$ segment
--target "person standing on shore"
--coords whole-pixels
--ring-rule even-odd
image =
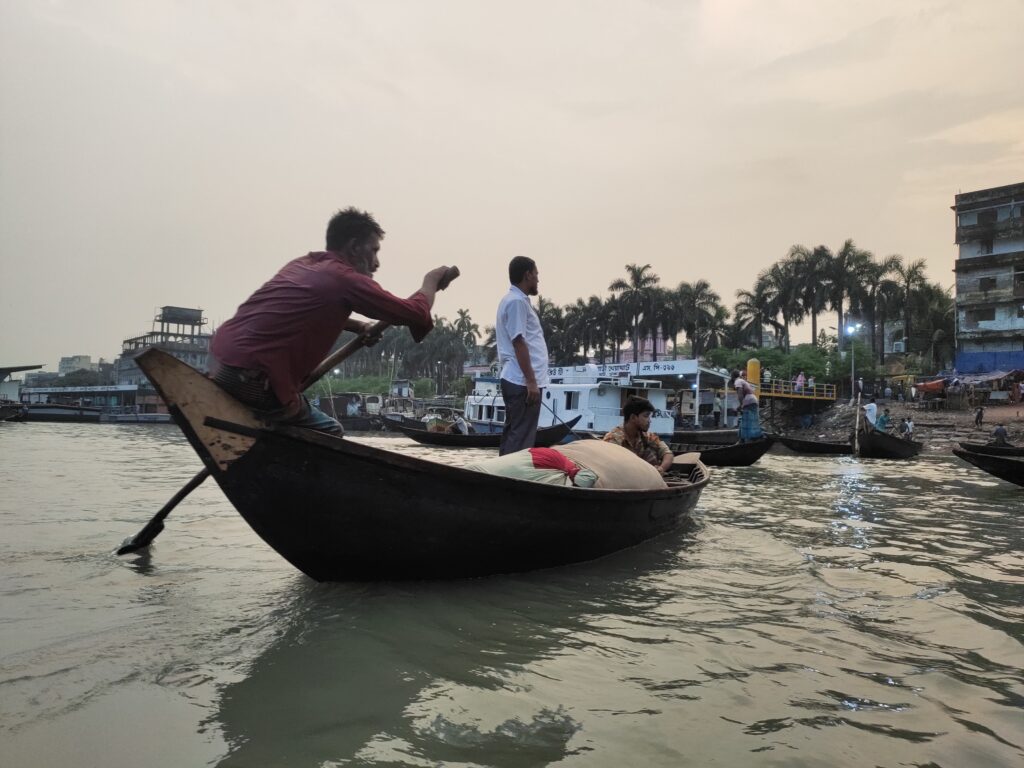
[[[739,370],[733,370],[730,386],[735,388],[740,409],[740,419],[738,431],[739,442],[746,442],[763,438],[763,433],[759,421],[759,402],[753,386],[742,377]]]
[[[500,386],[505,405],[505,419],[498,455],[506,454],[533,447],[536,435],[544,388],[547,384],[548,352],[538,315],[530,303],[529,297],[538,295],[539,274],[535,262],[526,256],[516,256],[510,261],[508,269],[510,288],[498,305],[495,328],[499,362],[501,366]]]

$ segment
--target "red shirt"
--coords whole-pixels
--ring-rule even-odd
[[[332,252],[314,252],[291,261],[241,305],[233,318],[219,327],[212,341],[211,352],[218,361],[231,366],[267,372],[273,392],[283,406],[290,406],[299,399],[301,382],[327,356],[353,311],[396,325],[408,325],[415,341],[420,341],[433,327],[429,300],[420,290],[407,299],[402,299],[386,291],[370,277],[362,275]]]

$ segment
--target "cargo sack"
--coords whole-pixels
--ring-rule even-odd
[[[578,440],[567,444],[557,446],[553,449],[570,459],[582,468],[591,470],[598,476],[594,488],[642,490],[663,489],[668,487],[657,469],[625,447],[600,440]]]
[[[530,448],[488,460],[467,465],[467,469],[484,472],[493,475],[554,485],[572,486],[575,480],[578,485],[588,487],[596,480],[594,473],[579,468],[575,462],[549,448]]]

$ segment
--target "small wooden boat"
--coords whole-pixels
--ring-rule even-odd
[[[1000,456],[985,454],[954,448],[953,453],[961,459],[994,476],[1020,486],[1024,486],[1024,457]]]
[[[763,456],[772,446],[774,439],[770,437],[765,437],[756,440],[728,445],[671,443],[670,447],[675,455],[695,452],[700,453],[700,461],[708,466],[750,466]]]
[[[672,432],[672,443],[712,445],[731,445],[737,442],[739,438],[738,429],[677,429]]]
[[[908,459],[917,456],[923,448],[923,444],[912,440],[905,439],[874,429],[861,429],[857,436],[858,455],[863,458],[898,459]]]
[[[959,442],[961,449],[973,453],[978,453],[999,456],[1024,456],[1024,446],[1015,446],[1006,444]]]
[[[252,412],[194,369],[166,353],[150,348],[134,359],[166,402],[171,414],[228,499],[257,534],[295,567],[318,581],[470,577],[558,566],[600,557],[677,528],[686,523],[710,474],[701,462],[690,464],[685,479],[671,480],[665,488],[647,491],[592,489],[548,485],[495,476],[404,455],[314,431],[287,427],[267,428]]]
[[[837,442],[806,440],[779,435],[775,438],[789,449],[797,453],[815,455],[848,455],[853,453],[853,445],[848,442]]]
[[[429,431],[422,428],[407,427],[400,424],[394,424],[396,429],[412,439],[422,444],[443,447],[497,448],[500,444],[501,433],[476,433],[468,434]],[[571,432],[573,427],[583,416],[579,415],[568,422],[537,429],[534,447],[548,447],[562,442]]]
[[[2,401],[0,404],[0,421],[4,421],[16,418],[22,414],[23,407],[21,403],[12,401]]]

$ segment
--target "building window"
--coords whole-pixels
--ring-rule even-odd
[[[1017,313],[1017,318],[1024,318],[1024,304],[1022,304],[1018,306]]]
[[[979,279],[979,289],[982,291],[987,291],[992,290],[996,288],[996,277],[983,277]]]
[[[989,307],[987,308],[983,308],[968,310],[967,315],[967,320],[970,322],[976,322],[991,321],[995,319],[995,307]]]
[[[990,210],[979,211],[977,219],[979,225],[991,225],[996,223],[998,214],[996,209],[988,209]]]
[[[979,241],[979,246],[978,253],[983,255],[987,254],[991,254],[993,251],[993,239],[988,239]]]

